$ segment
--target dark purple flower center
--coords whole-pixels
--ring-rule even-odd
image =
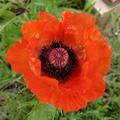
[[[67,46],[60,42],[54,42],[49,46],[43,46],[41,50],[40,49],[39,58],[41,62],[41,70],[48,75],[57,79],[61,81],[62,81],[68,77],[74,70],[77,65],[78,65],[78,61],[77,56],[74,51],[71,47]]]

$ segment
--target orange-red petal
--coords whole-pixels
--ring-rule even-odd
[[[46,103],[53,104],[57,107],[55,108],[63,108],[63,110],[67,112],[70,111],[76,111],[81,108],[84,108],[86,106],[87,102],[86,98],[83,96],[82,95],[80,91],[76,89],[77,90],[73,90],[69,88],[65,88],[61,86],[61,87],[59,86],[58,81],[52,78],[41,76],[42,77],[37,77],[31,72],[33,71],[29,71],[29,76],[27,75],[25,75],[24,79],[26,83],[26,84],[31,91],[36,95],[38,99],[40,99],[41,102]]]
[[[85,45],[87,60],[89,64],[89,75],[95,68],[103,77],[106,74],[110,66],[110,61],[112,53],[111,47],[109,45],[101,34],[96,26],[92,26],[94,27],[88,30],[86,30],[86,33],[84,35]]]
[[[8,50],[6,54],[6,61],[10,63],[12,67],[12,69],[16,71],[18,73],[22,73],[22,74],[26,73],[29,69],[28,60],[28,54],[26,50],[27,43],[26,42],[16,41]]]
[[[61,27],[62,39],[64,42],[65,43],[68,45],[72,46],[73,47],[79,46],[82,42],[83,38],[83,35],[84,31],[90,27],[94,26],[96,21],[95,18],[85,13],[80,13],[76,14],[72,12],[68,11],[67,11],[63,12],[63,14],[61,23]]]
[[[23,24],[21,30],[22,28],[22,31],[24,39],[25,39],[30,42],[32,42],[36,40],[37,40],[37,42],[39,45],[40,46],[47,44],[48,44],[54,40],[56,40],[56,33],[58,29],[58,25],[59,23],[56,17],[46,12],[40,12],[40,18],[37,20],[31,20],[28,22]]]

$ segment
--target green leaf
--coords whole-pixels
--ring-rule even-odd
[[[11,3],[10,2],[6,4],[0,4],[0,16],[3,15],[5,10],[11,6]]]
[[[84,11],[88,11],[90,14],[90,12],[92,9],[94,4],[93,0],[87,0],[85,6],[84,7]]]
[[[5,9],[4,14],[3,13],[0,17],[0,24],[4,23],[8,21],[14,17],[15,17],[15,14],[13,12],[6,10]]]
[[[28,114],[28,116],[27,120],[53,120],[55,116],[55,110],[53,106],[51,105],[45,105],[37,103],[34,107],[32,111]]]

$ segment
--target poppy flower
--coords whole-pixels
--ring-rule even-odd
[[[8,50],[6,55],[6,59],[11,65],[13,70],[20,74],[24,74],[24,80],[27,86],[37,97],[42,103],[53,104],[57,108],[62,108],[65,112],[72,111],[76,111],[86,107],[87,103],[89,103],[104,95],[105,87],[105,83],[104,78],[110,66],[111,50],[110,46],[105,40],[96,25],[96,21],[94,17],[85,13],[75,13],[68,11],[64,11],[62,15],[62,19],[58,20],[55,16],[46,12],[40,12],[40,17],[36,20],[31,20],[28,22],[23,24],[21,28],[23,36],[21,41],[16,41]]]

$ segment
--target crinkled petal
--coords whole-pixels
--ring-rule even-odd
[[[32,72],[29,71],[29,76],[25,76],[24,79],[26,84],[31,91],[36,95],[38,99],[40,99],[41,102],[50,104],[54,104],[56,107],[57,108],[63,108],[63,110],[67,112],[70,111],[76,111],[81,108],[84,108],[85,107],[87,103],[86,99],[82,96],[80,91],[72,91],[71,89],[67,89],[59,86],[58,83],[58,81],[52,78],[46,77],[39,77],[39,78],[35,76]]]
[[[65,112],[76,111],[80,109],[86,108],[85,107],[87,103],[87,102],[86,98],[84,98],[79,90],[77,91],[78,90],[74,91],[76,90],[72,91],[74,90],[65,89],[61,89],[61,91],[62,93],[57,96],[55,105],[57,109],[58,108],[63,108],[63,109]]]
[[[98,69],[96,71],[100,72],[102,76],[106,75],[107,72],[110,66],[110,62],[112,53],[111,48],[107,42],[106,42],[104,38],[96,27],[94,25],[94,27],[88,30],[85,35],[84,38],[86,41],[85,40],[85,45],[87,60],[89,64],[89,74],[91,74],[91,73],[94,69]]]
[[[57,37],[56,33],[58,30],[58,25],[59,23],[56,17],[46,12],[40,12],[40,18],[37,20],[31,20],[28,22],[23,24],[21,29],[22,29],[23,36],[27,41],[32,42],[36,40],[37,40],[37,42],[39,45],[40,46],[47,44],[53,41],[54,40],[56,40],[56,35]]]
[[[86,96],[86,99],[90,102],[94,101],[94,100],[98,99],[98,98],[103,96],[105,91],[105,80],[103,78],[99,77],[95,78],[90,78],[92,79],[88,78],[89,80],[90,82],[91,80],[91,84],[88,85],[90,85],[89,89],[85,91],[84,96],[85,98]]]
[[[75,51],[78,55],[80,57],[81,52],[80,52],[82,47],[84,47],[83,44],[84,40],[83,42],[84,33],[86,30],[95,25],[96,21],[94,17],[88,14],[84,13],[76,13],[78,14],[69,11],[65,11],[64,13],[63,11],[62,20],[60,23],[60,33],[59,31],[60,35],[59,34],[60,39],[64,42],[64,44],[71,46]]]
[[[21,74],[27,73],[28,69],[29,71],[28,58],[28,54],[26,49],[27,43],[26,42],[16,41],[8,50],[6,54],[6,61],[10,63],[13,69],[14,70],[18,73],[23,73]]]

